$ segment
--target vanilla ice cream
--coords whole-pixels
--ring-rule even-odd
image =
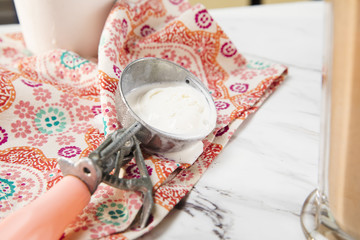
[[[193,136],[207,134],[212,126],[210,121],[213,117],[208,103],[204,95],[199,91],[185,83],[168,82],[166,83],[148,84],[135,89],[130,92],[126,95],[127,102],[136,115],[152,127],[168,133]]]

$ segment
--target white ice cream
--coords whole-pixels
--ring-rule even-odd
[[[151,126],[165,132],[191,136],[207,134],[211,129],[211,124],[210,119],[213,119],[208,102],[201,92],[184,83],[177,83],[173,83],[151,84],[143,86],[132,91],[126,96],[128,104],[129,104],[134,112],[144,121]]]

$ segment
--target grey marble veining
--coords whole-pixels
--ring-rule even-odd
[[[301,229],[299,216],[303,202],[309,193],[317,186],[317,164],[319,152],[319,117],[320,107],[323,29],[323,2],[301,2],[295,3],[211,10],[212,15],[244,56],[255,57],[283,64],[289,66],[289,74],[284,82],[256,113],[251,116],[241,125],[227,145],[186,198],[152,231],[140,239],[146,240],[153,239],[231,239],[248,240],[257,239],[296,240],[305,239]]]

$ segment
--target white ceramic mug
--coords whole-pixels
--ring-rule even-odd
[[[98,46],[103,28],[108,15],[114,3],[114,0],[14,0],[18,17],[27,47],[33,54],[37,55],[51,49],[59,48],[73,51],[86,58],[90,58],[97,57]]]

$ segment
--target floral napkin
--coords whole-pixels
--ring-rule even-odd
[[[159,155],[145,155],[145,161],[153,186],[155,206],[146,229],[141,229],[133,222],[142,205],[141,193],[119,190],[104,184],[100,185],[88,205],[72,224],[68,226],[63,235],[63,239],[134,239],[146,233],[156,226],[168,213],[192,188],[214,159],[221,151],[237,128],[249,114],[255,112],[262,103],[284,79],[288,69],[283,65],[251,59],[245,59],[203,6],[199,5],[192,7],[186,0],[166,0],[126,1],[117,1],[108,17],[101,38],[97,63],[80,57],[75,53],[60,49],[53,50],[33,57],[27,50],[21,33],[11,33],[0,35],[0,220],[43,194],[63,177],[56,163],[59,156],[71,159],[77,159],[87,155],[101,143],[106,135],[121,127],[116,117],[115,102],[115,91],[122,71],[127,64],[136,59],[144,57],[156,57],[170,60],[190,70],[204,82],[213,96],[217,110],[217,126],[213,133],[203,140],[204,146],[203,154],[192,164],[179,163]],[[125,178],[139,178],[139,170],[133,160],[124,167]],[[102,127],[98,128],[98,119],[100,119]]]

